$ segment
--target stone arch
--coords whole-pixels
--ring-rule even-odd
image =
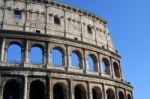
[[[75,50],[73,52],[72,50],[71,57],[72,67],[77,68],[83,68],[81,67],[82,65],[82,54],[79,52],[81,51]]]
[[[23,46],[19,43],[17,42],[9,42],[6,48],[7,53],[6,56],[6,61],[7,63],[11,63],[20,64],[22,62],[23,52],[22,54],[23,50]],[[12,56],[13,56],[13,57],[12,58]]]
[[[128,99],[132,99],[131,95],[129,94],[127,95]]]
[[[57,46],[53,48],[51,52],[52,60],[52,65],[55,66],[64,66],[65,64],[65,54],[63,48],[59,47],[58,48]]]
[[[120,77],[120,69],[118,63],[114,62],[113,65],[115,77],[121,78]]]
[[[107,99],[115,99],[115,94],[113,90],[112,89],[108,89],[106,92],[107,96]]]
[[[35,80],[31,82],[30,87],[29,95],[29,99],[45,99],[46,94],[46,90],[45,85],[42,81],[38,80]]]
[[[93,54],[89,54],[87,58],[88,67],[89,71],[95,72],[98,71],[97,61],[97,57]]]
[[[111,69],[109,61],[107,58],[102,58],[101,64],[102,68],[102,73],[107,75],[111,75]]]
[[[18,83],[20,82],[14,79],[11,79],[9,80],[4,84],[3,93],[3,99],[20,99],[21,97],[21,88],[20,90],[21,86],[20,83]],[[14,89],[15,89],[15,90],[14,91]]]
[[[66,88],[65,84],[59,82],[55,84],[54,83],[53,90],[53,99],[67,99],[67,86]]]
[[[86,99],[86,92],[85,88],[81,85],[76,85],[74,88],[74,94],[75,98],[73,99]]]
[[[30,49],[30,64],[43,64],[44,62],[44,47],[42,45],[38,44],[33,44]],[[35,55],[36,55],[36,56],[35,57]]]
[[[119,99],[125,99],[124,93],[121,91],[119,93]]]
[[[96,87],[93,87],[92,91],[92,95],[93,99],[102,99],[102,92],[100,88],[95,86]]]

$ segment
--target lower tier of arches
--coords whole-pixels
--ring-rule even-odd
[[[65,79],[62,74],[62,77],[54,77],[49,75],[45,76],[39,76],[19,75],[9,75],[4,74],[0,75],[0,87],[0,99],[133,99],[132,90],[130,90],[127,88],[121,86],[108,84],[104,83],[96,83],[88,81],[89,80],[85,81],[75,80],[72,78]]]

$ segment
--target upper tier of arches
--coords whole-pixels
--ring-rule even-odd
[[[101,53],[78,47],[74,47],[72,46],[55,43],[49,43],[34,41],[29,41],[31,40],[26,41],[19,39],[0,39],[1,43],[0,49],[1,53],[1,62],[7,64],[18,64],[18,66],[22,64],[29,64],[28,68],[29,67],[34,68],[41,68],[66,70],[66,69],[73,72],[77,72],[89,74],[94,75],[101,75],[104,77],[117,78],[115,79],[123,80],[122,72],[120,64],[120,61],[112,56],[106,55]]]

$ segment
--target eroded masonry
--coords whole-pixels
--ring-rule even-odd
[[[133,89],[129,82],[126,82],[123,76],[120,61],[120,57],[117,50],[114,47],[111,39],[111,35],[108,29],[106,20],[91,13],[87,11],[77,8],[71,6],[67,4],[49,0],[0,0],[0,99],[133,99],[132,89]]]

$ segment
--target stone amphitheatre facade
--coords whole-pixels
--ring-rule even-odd
[[[87,11],[76,8],[66,4],[54,1],[42,0],[0,0],[0,68],[0,99],[133,99],[132,87],[129,83],[125,81],[123,76],[120,61],[120,57],[117,51],[114,47],[111,38],[111,36],[108,29],[106,20],[91,13]],[[33,48],[39,48],[42,54],[41,63],[31,61],[31,52]],[[14,55],[14,53],[19,54],[20,60],[12,59],[10,61],[8,56]],[[13,49],[10,53],[9,50],[12,46],[16,46],[21,50],[18,52]]]

